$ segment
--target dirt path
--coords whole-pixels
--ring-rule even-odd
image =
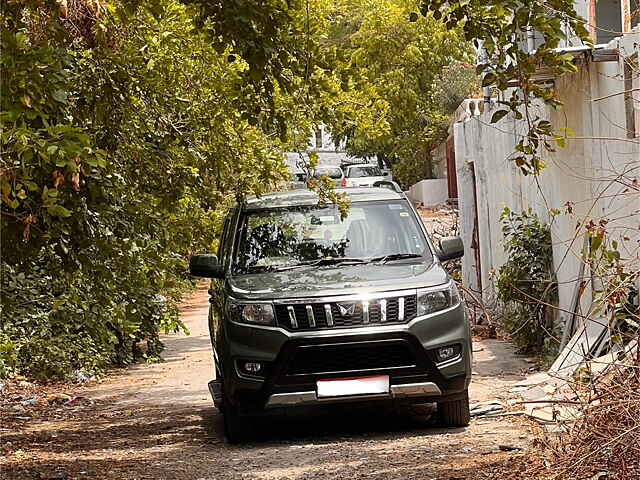
[[[354,409],[347,407],[338,415],[316,417],[271,419],[262,423],[264,438],[254,444],[235,446],[225,444],[222,432],[222,417],[212,405],[206,386],[212,375],[211,355],[206,322],[207,292],[201,289],[186,300],[182,315],[192,334],[168,336],[164,363],[137,366],[109,377],[101,383],[86,386],[80,394],[93,400],[73,408],[60,407],[57,414],[25,421],[3,438],[8,445],[0,462],[4,479],[157,479],[178,480],[342,478],[401,479],[462,479],[493,478],[486,466],[522,452],[502,452],[498,446],[526,447],[533,435],[520,417],[477,418],[465,429],[437,429],[427,407],[412,407],[404,410]],[[519,380],[529,364],[515,355],[508,344],[493,339],[474,343],[475,356],[474,377],[471,388],[472,402],[491,400],[503,396],[510,385]]]

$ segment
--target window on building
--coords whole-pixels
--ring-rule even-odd
[[[622,31],[622,0],[597,0],[596,3],[595,19],[596,35],[596,43],[601,44],[605,44],[615,38],[620,36]]]

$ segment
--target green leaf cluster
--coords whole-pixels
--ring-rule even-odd
[[[161,352],[160,332],[182,329],[175,304],[182,290],[191,285],[185,264],[189,253],[214,249],[224,213],[234,198],[273,189],[287,174],[281,155],[282,144],[272,131],[252,123],[244,108],[252,97],[242,83],[250,65],[228,45],[221,52],[213,46],[209,34],[193,25],[195,14],[189,7],[172,0],[148,2],[80,2],[84,8],[68,8],[56,3],[9,2],[2,10],[2,77],[1,108],[0,220],[2,243],[0,374],[22,373],[38,377],[65,376],[77,369],[98,370],[112,363],[126,364],[141,358],[153,359]]]
[[[345,59],[336,66],[337,75],[343,79],[348,95],[343,95],[337,103],[329,122],[338,139],[345,141],[347,151],[356,156],[373,157],[393,166],[395,178],[406,186],[422,179],[434,177],[430,151],[446,136],[450,115],[475,87],[475,74],[468,62],[471,45],[463,39],[459,28],[449,29],[432,15],[423,16],[417,15],[417,3],[405,0],[344,0],[335,3],[326,43],[340,50]]]
[[[536,73],[542,68],[548,77],[577,71],[573,55],[557,50],[562,42],[576,41],[580,45],[591,45],[591,41],[583,19],[576,13],[573,0],[526,1],[499,0],[422,0],[422,13],[442,19],[449,28],[460,28],[468,41],[473,41],[484,58],[477,67],[477,73],[483,75],[482,86],[494,86],[499,90],[506,93],[510,92],[510,99],[497,102],[503,107],[492,115],[491,123],[495,123],[510,113],[516,119],[525,119],[529,131],[520,139],[512,159],[525,175],[530,174],[538,175],[544,166],[541,156],[542,151],[554,151],[553,143],[563,147],[564,137],[554,133],[549,122],[533,114],[531,106],[535,100],[557,109],[561,104],[553,87],[542,85],[536,81]],[[527,36],[534,33],[540,41],[534,51],[528,51]]]
[[[505,307],[502,326],[512,337],[514,341],[523,352],[531,354],[549,354],[550,345],[549,338],[553,336],[553,319],[549,314],[557,296],[557,284],[553,270],[553,256],[550,227],[540,221],[537,215],[530,210],[517,213],[505,207],[501,215],[504,244],[507,260],[499,269],[496,287],[497,297]]]

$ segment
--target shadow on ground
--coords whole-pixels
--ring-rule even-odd
[[[356,409],[347,408],[311,417],[271,417],[258,422],[262,433],[258,441],[243,445],[229,445],[224,442],[222,416],[213,408],[189,409],[143,408],[104,413],[98,408],[80,412],[78,418],[41,425],[39,429],[31,432],[15,432],[4,437],[4,442],[23,445],[21,459],[3,467],[5,479],[70,479],[93,478],[116,479],[205,479],[263,478],[363,478],[378,471],[379,475],[372,478],[396,479],[417,478],[449,478],[444,474],[455,465],[445,458],[453,453],[438,441],[463,434],[466,429],[442,429],[436,427],[434,418],[427,406],[392,409]],[[403,451],[403,444],[415,441],[417,437],[424,437],[423,445]],[[450,478],[467,478],[461,475]]]

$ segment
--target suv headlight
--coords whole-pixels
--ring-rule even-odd
[[[456,306],[460,301],[459,294],[455,282],[450,281],[447,285],[440,287],[418,290],[417,295],[417,315],[421,316],[429,314]]]
[[[249,304],[238,303],[229,300],[227,303],[227,313],[233,321],[244,323],[263,325],[275,325],[275,315],[273,307],[270,303],[247,303]]]

